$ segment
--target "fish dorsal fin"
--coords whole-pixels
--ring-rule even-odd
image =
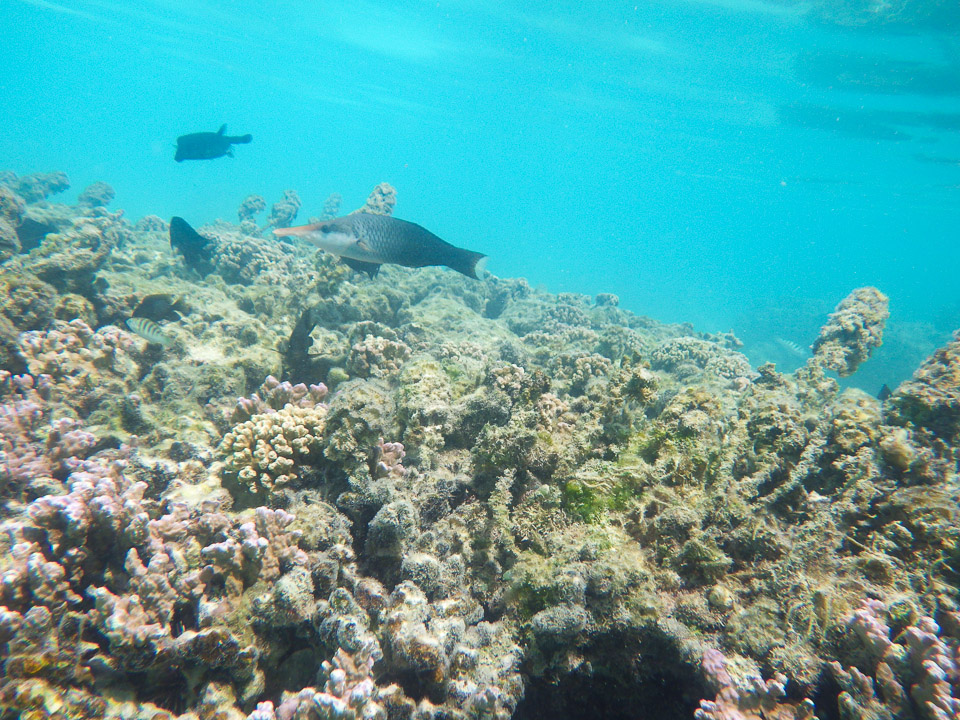
[[[224,135],[226,131],[227,125],[223,124],[219,129],[217,133],[219,135]]]

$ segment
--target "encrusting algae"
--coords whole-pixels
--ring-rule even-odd
[[[62,174],[0,177],[0,481],[0,717],[4,720],[135,718],[194,720],[391,719],[623,718],[940,720],[959,716],[960,584],[960,340],[941,348],[884,402],[839,386],[830,374],[851,375],[881,341],[888,300],[875,288],[857,288],[827,320],[805,365],[791,375],[749,365],[733,335],[708,335],[630,314],[611,296],[549,295],[518,279],[468,279],[448,270],[384,267],[374,280],[294,240],[277,244],[266,232],[293,222],[301,201],[289,191],[262,224],[263,198],[245,198],[236,225],[220,221],[196,231],[210,244],[209,272],[195,272],[170,246],[167,223],[150,216],[133,225],[107,209],[113,191],[97,183],[72,207],[49,200],[69,184]],[[148,297],[184,298],[176,313],[162,318],[165,348],[127,331],[125,322]],[[396,193],[381,185],[370,206],[389,215]],[[340,198],[329,199],[324,213],[336,215]]]

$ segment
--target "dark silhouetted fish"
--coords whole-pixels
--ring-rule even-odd
[[[877,397],[882,403],[891,397],[893,393],[889,388],[887,384],[883,384],[878,392]]]
[[[214,243],[194,230],[183,218],[173,217],[170,222],[169,232],[171,247],[177,250],[182,254],[185,264],[199,273],[203,277],[213,271],[213,261]]]
[[[160,293],[145,296],[138,304],[133,313],[132,317],[144,317],[156,322],[164,320],[176,321],[180,319],[181,314],[189,313],[189,309],[179,297],[168,294]]]
[[[483,267],[486,255],[453,246],[417,224],[398,219],[391,216],[363,213],[350,215],[309,225],[274,230],[274,235],[302,237],[327,252],[337,255],[353,269],[375,276],[381,264],[398,264],[406,267],[447,266],[475,280]]]
[[[340,313],[339,303],[332,300],[322,300],[302,312],[282,353],[283,361],[283,379],[296,382],[311,378],[326,377],[331,368],[343,365],[347,359],[346,354],[331,353],[329,349],[322,354],[313,355],[309,352],[313,344],[311,333],[317,324],[337,325],[346,320]]]
[[[298,377],[309,365],[310,359],[309,352],[312,342],[311,333],[316,324],[315,314],[313,308],[308,308],[302,312],[292,332],[283,355],[283,374],[287,379],[294,376]]]
[[[188,134],[178,137],[175,159],[178,163],[184,160],[205,160],[218,158],[226,155],[233,156],[232,144],[246,144],[252,142],[252,135],[248,134],[240,136],[229,136],[225,135],[226,125],[222,125],[218,132],[204,132]]]

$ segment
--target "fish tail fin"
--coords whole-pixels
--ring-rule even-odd
[[[479,279],[479,274],[484,271],[487,259],[487,255],[467,250],[462,250],[461,253],[448,264],[449,267],[473,279]]]
[[[299,236],[305,236],[318,229],[322,223],[318,223],[314,224],[300,226],[284,228],[277,228],[273,230],[273,234],[278,237]]]

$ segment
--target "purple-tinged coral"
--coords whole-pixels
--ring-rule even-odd
[[[0,494],[9,494],[7,487],[12,484],[20,488],[35,483],[43,484],[46,478],[64,479],[71,470],[78,469],[81,460],[89,454],[96,441],[93,435],[81,429],[81,423],[71,418],[50,419],[50,409],[35,387],[38,383],[31,375],[11,376],[5,371],[0,371],[0,386],[16,386],[20,390],[5,397],[1,389],[0,396],[7,401],[0,405]]]
[[[371,475],[376,478],[391,476],[395,478],[402,478],[408,473],[401,463],[406,454],[403,444],[397,442],[385,443],[381,437],[373,451],[373,456],[371,460]]]
[[[292,720],[296,719],[313,720],[385,720],[389,717],[409,718],[413,710],[413,702],[406,698],[398,686],[390,685],[381,689],[373,679],[373,664],[379,656],[371,654],[363,649],[351,654],[340,648],[330,660],[323,661],[320,674],[324,682],[322,689],[308,687],[296,693],[286,693],[276,710],[271,702],[260,703],[246,720]]]
[[[47,530],[51,546],[61,554],[68,548],[84,548],[90,532],[107,533],[116,541],[122,537],[128,547],[144,542],[148,535],[149,515],[142,506],[146,483],[132,482],[123,475],[121,466],[104,466],[98,463],[86,462],[81,465],[82,469],[71,474],[69,480],[70,492],[65,495],[50,495],[35,500],[27,509],[31,521],[41,528]]]
[[[957,637],[949,638],[941,634],[941,628],[931,617],[921,617],[913,627],[909,627],[905,632],[906,643],[915,675],[911,690],[911,696],[923,715],[930,720],[948,720],[960,717],[960,643]],[[955,630],[960,628],[960,613],[944,613]]]
[[[346,367],[351,376],[364,378],[373,377],[384,377],[397,372],[410,355],[411,351],[410,347],[400,340],[393,340],[368,334],[363,339],[353,345],[347,360]]]
[[[960,612],[943,611],[942,626],[929,617],[922,616],[893,640],[885,618],[886,606],[877,600],[864,600],[859,608],[847,619],[847,625],[859,641],[873,669],[873,677],[857,668],[844,668],[839,662],[830,663],[834,676],[843,689],[838,701],[849,718],[890,718],[896,720],[918,718],[922,720],[956,720],[960,715]]]
[[[748,675],[736,682],[727,670],[725,657],[718,650],[711,648],[704,652],[701,667],[706,680],[718,693],[713,701],[702,700],[699,709],[694,713],[695,720],[815,720],[813,703],[806,699],[800,702],[785,701],[787,677],[778,672],[773,678],[766,681],[755,675]]]
[[[279,411],[289,404],[299,408],[314,408],[321,404],[328,393],[328,389],[323,383],[307,385],[302,383],[292,384],[288,381],[281,382],[271,375],[267,377],[256,393],[248,397],[239,398],[231,418],[233,424],[249,420],[255,415]]]
[[[0,598],[8,606],[26,608],[36,604],[42,604],[56,611],[61,611],[67,607],[78,605],[83,599],[73,591],[65,569],[61,564],[47,559],[37,544],[29,542],[18,542],[11,547],[0,565]]]
[[[82,416],[88,415],[97,405],[118,395],[124,395],[135,386],[139,373],[137,341],[135,336],[114,326],[105,326],[95,331],[82,320],[77,319],[67,323],[55,320],[50,330],[22,333],[18,349],[33,376],[47,375],[57,397],[67,403]]]
[[[248,584],[258,579],[270,581],[279,577],[285,569],[307,563],[307,556],[297,545],[302,532],[289,528],[296,517],[280,509],[274,510],[264,507],[257,507],[254,521],[244,523],[230,532],[227,540],[204,547],[201,556],[218,571],[227,574],[240,575]]]

